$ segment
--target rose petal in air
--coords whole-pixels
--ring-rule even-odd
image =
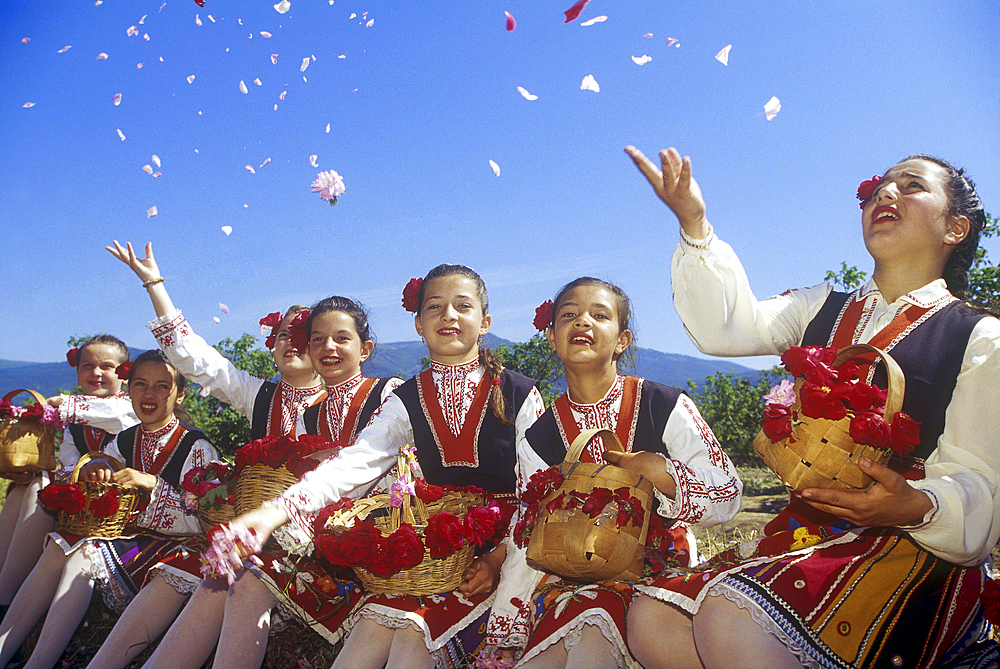
[[[164,2],[160,5],[158,12],[159,11],[160,11],[160,13],[167,3],[165,2]]]
[[[728,59],[732,44],[726,46],[722,49],[716,54],[715,59],[724,65],[728,66]]]
[[[117,93],[113,95],[112,100],[114,106],[119,106],[122,98],[122,94],[121,93]]]
[[[23,44],[27,44],[30,42],[30,38],[26,37],[25,37],[21,39],[21,43]]]
[[[61,54],[66,52],[67,51],[71,48],[71,45],[66,45],[57,51],[57,53]]]
[[[216,22],[214,18],[211,14],[208,14],[207,17],[212,23],[214,23]]]
[[[149,15],[143,15],[143,16],[138,23],[138,24],[143,25],[145,20],[145,18]]]
[[[246,166],[245,164],[245,169],[250,172],[250,173],[255,174],[255,170],[254,169],[251,165],[247,164]]]
[[[647,33],[643,35],[643,37],[648,39],[653,37],[653,34],[651,33]]]
[[[99,53],[96,59],[100,61],[106,60],[108,58],[108,54],[103,52]]]
[[[574,4],[574,5],[564,12],[566,19],[563,23],[568,23],[575,20],[580,14],[589,2],[589,0],[580,0]]]
[[[35,106],[36,103],[32,102],[25,102],[22,106],[22,108],[30,108],[34,106]]]
[[[231,235],[233,229],[231,226],[225,225],[227,226],[222,226],[221,229],[227,236]]]
[[[287,91],[282,91],[280,95],[279,94],[279,99],[282,101],[284,101],[286,96]]]
[[[189,75],[186,79],[189,84],[191,84],[195,79],[195,75],[191,74],[193,75]]]
[[[259,78],[255,78],[254,83],[259,86],[263,85]]]
[[[142,170],[146,173],[151,175],[153,172],[153,168],[148,164],[147,164],[142,167]]]
[[[267,38],[271,38],[272,36],[271,32],[266,31],[262,31],[259,33],[262,37]]]
[[[491,159],[490,158],[489,164],[495,176],[500,177],[500,168],[498,164]]]
[[[229,313],[229,310],[228,306],[223,303],[220,302],[219,305],[220,310],[224,313]]]
[[[773,95],[768,102],[764,106],[766,120],[771,121],[777,114],[781,108],[780,100]]]
[[[598,84],[592,75],[588,74],[583,79],[581,85],[581,90],[589,90],[595,92],[599,92],[600,88]]]
[[[158,178],[163,175],[162,174],[161,172],[154,172],[151,177]]]
[[[669,37],[668,38],[666,45],[668,47],[672,46],[672,45],[678,48],[680,47],[679,40],[675,38]]]
[[[248,90],[246,85],[242,79],[239,84],[239,88],[240,92],[244,94],[248,94]]]
[[[213,320],[216,324],[220,324],[221,322],[218,316],[213,316]]]
[[[315,168],[318,167],[317,160],[318,157],[317,154],[311,154],[309,157],[309,162],[311,166]]]
[[[143,67],[143,63],[141,62],[140,62],[136,64],[136,68],[139,69],[140,69]]]
[[[274,9],[280,14],[284,14],[288,12],[290,8],[290,3],[286,0],[282,0],[279,3],[274,5]]]
[[[116,129],[116,131],[121,141],[125,141],[125,136],[121,130],[120,129]]]
[[[161,161],[157,154],[152,154],[151,158],[152,162],[156,165],[157,169],[161,167]]]
[[[581,26],[585,27],[594,25],[598,23],[601,23],[607,20],[609,18],[605,15],[601,15],[593,18],[585,22],[581,23]]]
[[[134,36],[138,35],[138,31],[136,26],[134,25],[130,26],[127,30],[127,36]]]
[[[331,127],[330,123],[327,123],[326,126],[325,131],[328,135],[329,134]]]
[[[271,54],[271,60],[272,64],[277,64],[278,54]]]
[[[505,11],[506,21],[506,30],[510,32],[515,30],[516,26],[516,21],[510,12]]]
[[[150,218],[154,217],[158,215],[157,207],[154,205],[147,210],[147,217]]]
[[[342,54],[340,54],[339,56],[338,54],[338,59],[346,59],[346,55]]]
[[[357,14],[352,12],[349,17],[349,20],[354,20],[352,19],[356,18]]]
[[[144,33],[143,36],[143,37],[145,41],[149,41],[150,39],[148,33]]]
[[[372,27],[375,21],[374,19],[367,20],[366,27]]]
[[[518,85],[517,90],[526,100],[533,101],[538,99],[538,96],[530,93],[524,88]]]
[[[195,21],[196,25],[200,27],[203,26],[203,23],[200,18],[198,14],[196,14],[196,17]]]
[[[265,159],[259,167],[260,168],[261,168],[271,162],[271,158],[269,157]]]
[[[310,58],[306,57],[307,58],[304,58],[300,67],[300,72],[304,72],[308,67],[310,63]]]
[[[649,56],[644,54],[644,55],[640,57],[632,56],[631,58],[635,64],[642,66],[653,59]]]

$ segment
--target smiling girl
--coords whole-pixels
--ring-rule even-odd
[[[640,588],[645,593],[629,611],[629,645],[646,667],[728,667],[736,656],[744,668],[947,666],[996,667],[996,645],[976,642],[985,626],[978,597],[985,578],[981,566],[1000,536],[1000,453],[996,407],[1000,401],[1000,321],[963,301],[986,213],[970,179],[945,161],[924,155],[909,157],[858,188],[863,238],[874,263],[873,278],[851,294],[835,292],[826,283],[757,302],[733,249],[716,238],[688,160],[672,149],[661,152],[659,168],[632,146],[627,152],[680,222],[682,239],[672,261],[675,305],[693,341],[704,352],[725,355],[780,354],[795,345],[843,346],[865,342],[889,352],[905,373],[904,411],[920,422],[920,442],[910,460],[884,466],[861,459],[860,466],[876,483],[865,492],[805,488],[765,530],[763,538],[728,553],[731,563],[709,563],[695,577],[662,578]],[[885,388],[885,373],[881,365],[868,369],[867,380]]]
[[[582,277],[564,286],[540,316],[550,346],[563,363],[568,389],[525,434],[519,466],[525,477],[563,462],[570,444],[582,430],[601,428],[613,429],[624,447],[625,454],[606,452],[598,439],[581,455],[581,461],[615,464],[643,475],[654,484],[655,511],[663,520],[666,532],[656,555],[661,564],[691,566],[698,555],[687,524],[710,526],[730,520],[740,509],[742,485],[734,467],[691,400],[681,390],[618,373],[619,360],[633,344],[630,300],[619,287],[596,278]],[[631,583],[611,582],[581,586],[527,566],[524,550],[508,544],[513,556],[506,561],[490,622],[489,645],[517,652],[520,667],[639,667],[626,648],[626,611],[633,595]]]
[[[525,431],[543,411],[541,399],[531,380],[503,368],[493,353],[479,346],[491,323],[486,287],[479,275],[465,266],[442,265],[431,270],[423,280],[413,279],[404,293],[404,306],[415,313],[415,329],[427,342],[431,366],[396,389],[355,443],[321,465],[271,504],[236,521],[251,527],[264,539],[289,520],[302,522],[304,513],[313,513],[343,497],[357,498],[392,467],[401,448],[413,443],[422,473],[430,485],[475,485],[511,502],[517,486],[516,446]],[[436,654],[464,653],[454,636],[488,611],[506,550],[501,547],[476,559],[464,574],[464,583],[454,592],[425,598],[367,595],[348,622],[351,631],[334,667],[433,667]]]
[[[0,626],[0,666],[6,666],[41,616],[46,617],[39,640],[26,666],[42,669],[54,667],[89,606],[94,583],[100,584],[107,607],[120,611],[135,596],[149,569],[165,553],[180,542],[163,536],[188,536],[200,531],[196,519],[185,514],[181,501],[180,481],[190,468],[203,466],[218,454],[199,431],[182,426],[174,414],[184,396],[185,380],[156,349],[140,355],[134,363],[129,380],[131,403],[141,423],[120,433],[105,451],[126,466],[114,473],[102,465],[88,465],[80,475],[85,480],[108,480],[137,487],[149,494],[148,503],[135,520],[135,531],[116,539],[96,539],[60,533],[51,534],[42,557],[15,597],[8,615]]]

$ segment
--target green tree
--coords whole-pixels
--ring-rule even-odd
[[[842,261],[840,271],[827,271],[825,280],[835,286],[839,285],[849,292],[863,284],[867,278],[867,273],[859,270],[856,266],[847,266],[846,262]]]
[[[995,309],[1000,309],[1000,267],[990,264],[987,251],[980,246],[969,273],[969,281],[968,298],[971,303]],[[986,224],[981,234],[981,240],[1000,236],[1000,227],[996,218],[986,214]]]
[[[538,381],[536,385],[546,406],[550,405],[560,394],[557,384],[563,376],[563,368],[561,362],[551,349],[544,333],[539,332],[523,343],[502,344],[496,347],[496,351],[506,367]]]
[[[693,381],[688,381],[688,392],[727,453],[736,463],[762,466],[763,462],[752,448],[752,440],[762,427],[763,397],[777,381],[788,375],[780,365],[771,369],[763,371],[758,381],[753,385],[746,379],[738,377],[731,371],[721,371],[707,377],[700,387]]]

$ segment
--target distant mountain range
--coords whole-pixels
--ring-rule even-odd
[[[686,388],[688,380],[694,380],[699,384],[707,377],[721,371],[729,371],[754,383],[759,376],[760,371],[730,362],[723,358],[705,359],[684,355],[667,353],[640,347],[635,357],[635,371],[629,373],[665,384]],[[65,361],[49,363],[35,363],[0,359],[0,395],[14,389],[23,388],[35,390],[47,397],[62,391],[70,391],[75,385],[75,375]],[[399,376],[406,379],[422,370],[420,359],[428,355],[426,345],[418,341],[378,343],[375,356],[365,363],[364,371],[367,376],[378,377]],[[491,347],[512,342],[488,334],[484,343]],[[146,349],[130,347],[133,359]]]

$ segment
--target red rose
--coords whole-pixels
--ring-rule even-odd
[[[305,352],[308,347],[308,333],[305,328],[305,324],[310,314],[310,310],[305,310],[296,314],[289,324],[290,346],[300,352]]]
[[[606,488],[594,488],[589,497],[580,509],[592,518],[596,518],[612,500],[614,496],[611,490]]]
[[[116,488],[110,488],[104,494],[97,498],[92,500],[89,505],[92,513],[95,518],[102,518],[110,516],[116,513],[119,509],[119,500]]]
[[[303,454],[310,454],[318,451],[344,448],[342,442],[330,441],[319,435],[302,434],[297,437],[298,451]]]
[[[808,347],[791,347],[782,354],[781,359],[786,369],[795,377],[802,377],[818,385],[831,385],[838,377],[838,371],[830,365],[836,354],[836,349],[813,346]]]
[[[14,407],[9,400],[0,398],[0,418],[15,417]]]
[[[353,566],[347,562],[341,551],[342,538],[335,535],[331,532],[325,531],[316,535],[314,543],[316,553],[334,565],[349,567]]]
[[[430,549],[430,556],[436,558],[443,558],[449,556],[461,547],[464,541],[464,530],[461,520],[455,515],[444,511],[433,515],[429,518],[425,531],[426,546]]]
[[[788,406],[777,404],[767,404],[764,410],[762,429],[773,444],[783,439],[793,438],[792,423],[792,413]]]
[[[646,544],[647,547],[658,547],[659,543],[667,534],[667,530],[662,518],[656,514],[651,514],[648,529]]]
[[[540,331],[546,330],[553,320],[553,303],[551,300],[547,300],[537,307],[535,311],[535,316],[533,320],[533,324],[536,329]]]
[[[855,378],[837,383],[831,390],[831,397],[839,399],[855,411],[864,411],[876,407],[883,407],[887,396],[887,390],[870,385]]]
[[[896,414],[890,427],[890,445],[893,450],[904,456],[908,455],[913,452],[914,447],[920,443],[920,438],[919,423],[903,412],[899,410]]]
[[[340,549],[340,554],[345,562],[346,566],[364,566],[374,563],[380,551],[382,539],[380,532],[371,524],[364,522],[359,522],[341,536]]]
[[[861,182],[857,190],[857,198],[860,202],[860,206],[862,210],[874,194],[876,188],[883,177],[876,175],[871,178],[871,179]]]
[[[801,411],[807,416],[814,418],[822,418],[832,420],[840,420],[848,414],[847,407],[843,401],[832,394],[832,389],[828,386],[823,386],[807,381],[802,386],[798,395],[801,402]]]
[[[412,278],[403,289],[402,305],[405,310],[412,313],[416,313],[419,309],[418,298],[419,292],[423,279],[421,278]]]
[[[265,347],[270,350],[274,349],[276,338],[276,334],[272,332],[272,333],[268,335],[265,341]]]
[[[231,472],[229,465],[223,462],[213,461],[209,465],[214,475],[219,481],[223,481]]]
[[[890,447],[890,427],[885,422],[879,410],[870,410],[857,413],[851,418],[849,432],[851,437],[856,443],[871,446],[878,449],[885,449]]]
[[[117,377],[121,380],[126,381],[129,379],[132,366],[132,361],[128,360],[118,365],[115,371]]]
[[[267,327],[273,330],[282,320],[282,316],[280,312],[273,312],[259,320],[259,324],[262,328]]]
[[[1000,584],[997,580],[989,579],[984,585],[983,590],[979,598],[984,610],[984,616],[991,624],[996,625],[1000,624]]]
[[[259,463],[272,467],[276,469],[287,463],[291,456],[294,448],[294,442],[286,435],[278,438],[268,447],[260,453]]]
[[[42,404],[38,402],[34,402],[21,411],[19,418],[23,420],[37,421],[43,417],[44,413],[44,408]]]
[[[441,499],[444,491],[442,487],[427,483],[425,478],[416,478],[414,482],[416,496],[426,504]]]
[[[69,366],[76,368],[78,364],[79,347],[73,347],[67,351],[66,356]]]
[[[395,567],[395,571],[409,569],[418,565],[424,558],[424,545],[420,538],[411,525],[403,522],[399,528],[386,538],[383,547],[383,554],[393,556],[392,561]]]
[[[66,483],[62,484],[52,484],[42,489],[38,495],[39,501],[47,508],[54,511],[60,511],[69,515],[74,515],[82,511],[86,504],[86,497],[77,484]]]
[[[473,507],[468,510],[464,519],[465,535],[466,539],[477,546],[481,546],[488,540],[494,536],[498,522],[498,515],[493,509],[478,507]]]
[[[307,473],[315,469],[319,465],[319,461],[307,456],[296,454],[289,459],[285,464],[286,468],[295,476],[300,479]]]

